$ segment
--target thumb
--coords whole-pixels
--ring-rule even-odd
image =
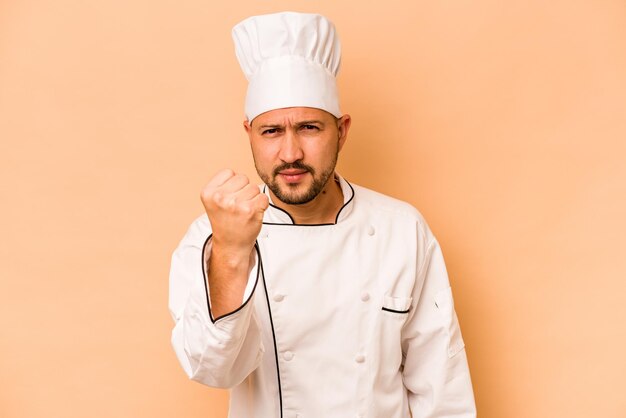
[[[260,193],[252,199],[255,208],[260,212],[264,212],[269,206],[269,200],[268,196],[263,193]]]

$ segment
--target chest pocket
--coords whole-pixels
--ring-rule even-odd
[[[381,298],[383,302],[378,305],[377,324],[377,334],[372,340],[376,348],[373,352],[378,353],[378,358],[384,359],[384,366],[377,371],[380,376],[384,376],[383,380],[390,381],[395,381],[398,372],[401,368],[403,358],[402,349],[402,330],[405,324],[408,319],[412,301],[412,297],[396,296],[386,294]]]
[[[406,319],[411,307],[412,297],[401,297],[393,296],[386,294],[383,299],[382,311],[385,315],[403,320]]]

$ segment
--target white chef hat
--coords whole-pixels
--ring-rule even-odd
[[[323,16],[316,14],[308,14],[292,12],[278,13],[249,17],[235,26],[232,31],[237,58],[245,75],[249,82],[245,105],[246,118],[251,121],[260,114],[270,110],[289,107],[311,107],[321,109],[341,118],[336,81],[336,76],[340,66],[341,46],[333,24]]]

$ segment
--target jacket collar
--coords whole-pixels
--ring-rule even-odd
[[[264,224],[272,224],[295,225],[294,220],[288,212],[274,205],[268,188],[264,183],[261,190],[268,196],[270,203],[269,208],[265,211],[263,221]],[[352,211],[354,198],[354,188],[342,177],[339,174],[335,173],[335,181],[337,181],[341,187],[344,200],[344,204],[338,211],[334,224],[339,223],[346,219]],[[318,224],[316,225],[308,225],[310,226],[333,225],[333,224]]]

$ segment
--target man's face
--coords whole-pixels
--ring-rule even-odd
[[[258,116],[251,123],[245,121],[244,126],[249,136],[256,169],[260,177],[268,186],[274,195],[284,203],[296,205],[310,202],[320,193],[333,175],[339,152],[345,142],[350,124],[350,115],[344,115],[339,120],[329,113],[319,109],[303,107],[293,107],[269,111]]]

